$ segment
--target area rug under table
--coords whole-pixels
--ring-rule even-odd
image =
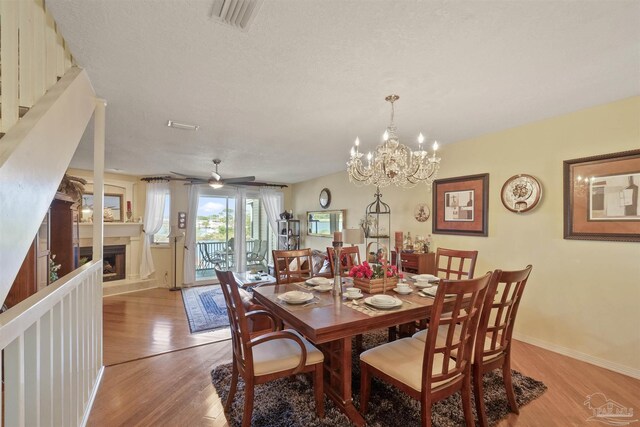
[[[213,285],[211,286],[202,286],[182,289],[182,295],[189,326],[191,333],[211,331],[230,326],[223,294],[219,285]]]
[[[349,420],[332,402],[325,398],[326,414],[324,420],[316,417],[311,381],[304,375],[299,375],[293,379],[282,379],[256,386],[252,426],[274,427],[311,426],[351,426]],[[407,427],[420,425],[420,404],[397,389],[373,378],[368,412],[366,417],[367,425],[380,427],[395,426]],[[508,405],[500,369],[484,375],[485,402],[490,425],[494,425],[509,414]],[[460,394],[456,394],[434,405],[432,418],[434,426],[465,426]],[[513,382],[517,404],[521,407],[543,394],[547,387],[541,382],[513,370]],[[224,404],[228,395],[231,376],[231,364],[217,366],[211,373],[213,384]],[[244,404],[244,382],[239,379],[238,388],[230,413],[226,415],[231,426],[240,426]],[[365,349],[384,343],[387,336],[386,331],[366,334],[363,340],[363,345]],[[359,386],[360,376],[359,363],[353,363],[353,387],[355,405],[359,410]],[[359,361],[358,356],[354,355],[354,362]]]

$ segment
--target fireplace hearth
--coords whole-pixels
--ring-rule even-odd
[[[126,245],[112,245],[103,247],[103,282],[119,280],[125,279],[126,275]],[[80,257],[92,261],[92,247],[80,247]]]

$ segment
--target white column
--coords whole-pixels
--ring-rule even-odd
[[[103,259],[103,212],[104,202],[103,198],[104,194],[104,163],[105,141],[105,119],[106,101],[102,99],[96,99],[96,106],[94,114],[94,181],[93,190],[94,194],[93,201],[94,202],[93,209],[94,213],[93,218],[93,260]]]

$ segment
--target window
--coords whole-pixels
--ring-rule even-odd
[[[170,215],[171,207],[170,198],[170,194],[168,191],[165,196],[165,203],[163,215],[163,224],[159,231],[153,236],[153,244],[169,244],[170,222]]]

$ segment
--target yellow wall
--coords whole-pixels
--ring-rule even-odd
[[[441,150],[442,163],[439,178],[485,173],[489,173],[489,237],[433,235],[434,246],[480,250],[476,272],[481,273],[495,268],[517,269],[533,263],[534,269],[521,305],[515,332],[518,338],[638,377],[640,372],[640,311],[637,307],[640,299],[640,244],[633,243],[563,240],[563,160],[640,148],[640,96],[619,101],[445,146]],[[307,210],[319,210],[318,197],[321,188],[328,187],[332,193],[331,209],[347,209],[346,221],[347,227],[357,227],[367,204],[372,201],[375,188],[355,187],[342,172],[297,184],[293,187],[292,206],[298,218],[303,219]],[[420,201],[431,205],[431,193],[424,185],[410,190],[382,188],[383,200],[392,207],[391,231],[410,231],[413,236],[431,234],[431,220],[419,224],[413,217],[413,210]],[[502,206],[499,193],[504,181],[519,172],[537,176],[543,187],[543,199],[536,209],[524,214],[511,213]],[[304,246],[323,249],[330,243],[330,239],[305,236]],[[349,149],[348,141],[345,145],[345,160]]]

